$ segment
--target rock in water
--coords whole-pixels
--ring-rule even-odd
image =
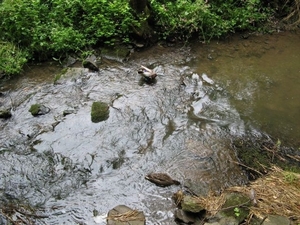
[[[144,213],[140,211],[134,210],[124,205],[119,205],[115,207],[108,212],[107,221],[107,225],[145,225],[146,223],[146,221]]]
[[[93,102],[91,112],[91,118],[92,122],[97,123],[108,119],[109,115],[109,105],[107,103],[101,102]]]
[[[31,106],[29,110],[30,113],[34,116],[44,115],[50,112],[50,108],[47,107],[43,105],[39,104],[35,104],[31,105]]]

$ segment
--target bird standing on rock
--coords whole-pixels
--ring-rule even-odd
[[[151,173],[147,175],[146,174],[145,179],[146,179],[155,184],[162,187],[166,187],[174,184],[175,185],[180,185],[180,182],[171,178],[168,174],[162,173]]]

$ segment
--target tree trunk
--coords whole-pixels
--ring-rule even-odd
[[[146,11],[146,7],[147,7],[148,0],[130,0],[130,5],[132,8],[133,9],[134,9],[137,14],[140,14]]]

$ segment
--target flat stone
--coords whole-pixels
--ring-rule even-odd
[[[262,224],[263,225],[290,225],[290,221],[287,217],[276,215],[268,215],[268,216],[264,221]]]
[[[239,224],[238,220],[234,219],[236,218],[230,217],[224,217],[219,220],[220,221],[210,222],[204,223],[204,225],[237,225]]]
[[[101,102],[93,102],[91,112],[91,120],[92,122],[97,123],[108,119],[109,115],[109,105],[107,103]]]
[[[134,210],[124,205],[119,205],[115,207],[108,212],[107,221],[107,225],[145,225],[146,223],[146,221],[144,213],[140,211]]]

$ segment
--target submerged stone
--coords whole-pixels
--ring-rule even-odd
[[[95,123],[97,123],[108,119],[109,115],[109,107],[107,103],[101,102],[93,102],[91,112],[91,121]]]
[[[64,110],[63,112],[63,116],[66,116],[70,114],[74,114],[76,111],[72,109],[68,109],[70,110]]]
[[[33,116],[37,116],[46,114],[50,112],[50,109],[47,107],[43,105],[39,104],[34,104],[30,107],[29,111]]]
[[[108,212],[107,221],[107,225],[145,225],[146,223],[146,221],[144,213],[140,211],[134,210],[124,205],[119,205],[115,207]]]
[[[131,50],[124,46],[118,46],[114,48],[102,48],[101,50],[101,54],[102,58],[103,58],[120,62],[122,62],[128,58],[132,52],[131,51]]]
[[[7,119],[11,117],[12,115],[9,109],[0,109],[0,118]]]

